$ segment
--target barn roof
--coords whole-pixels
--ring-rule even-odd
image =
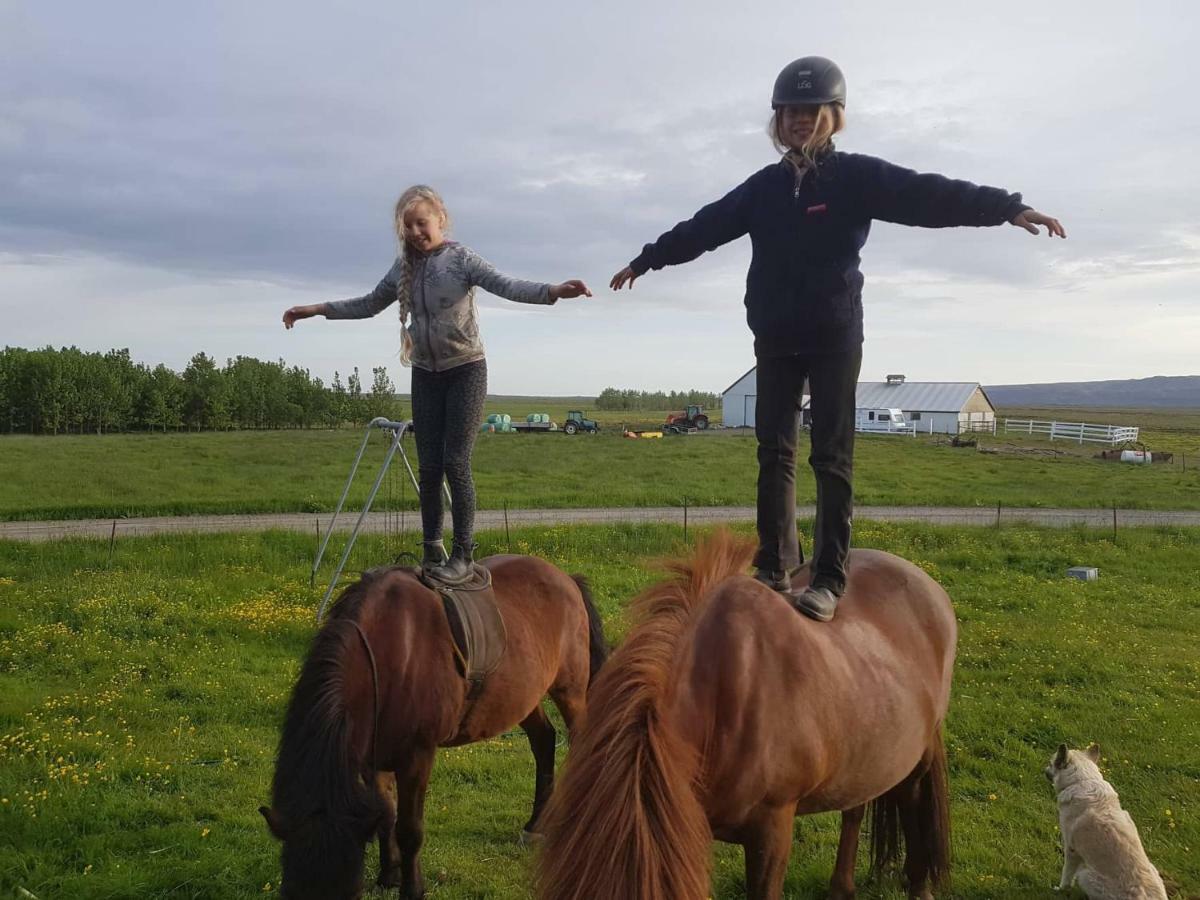
[[[978,382],[905,382],[899,383],[873,382],[858,382],[856,390],[856,408],[894,408],[917,412],[960,412],[976,391],[980,390],[988,404],[994,406]],[[720,393],[725,395],[743,381],[757,368],[753,366]],[[804,390],[807,395],[807,383]]]
[[[901,384],[891,384],[880,382],[859,382],[856,391],[856,406],[860,408],[898,408],[906,411],[939,412],[959,412],[980,386],[978,382],[905,382]]]
[[[726,394],[753,372],[754,372],[757,366],[756,365],[749,368],[743,375],[738,378],[723,391],[721,393],[722,396]]]

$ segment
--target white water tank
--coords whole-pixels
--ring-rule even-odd
[[[1152,455],[1150,451],[1134,450],[1122,450],[1120,460],[1124,462],[1143,464],[1147,464],[1152,462]]]

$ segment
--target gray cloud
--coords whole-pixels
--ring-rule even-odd
[[[1028,201],[1064,219],[1072,239],[1064,244],[1034,241],[1012,229],[925,231],[878,224],[864,253],[869,309],[903,303],[918,294],[1013,290],[1084,292],[1121,280],[1177,275],[1164,294],[1183,304],[1198,282],[1196,231],[1200,121],[1190,90],[1198,69],[1186,41],[1200,18],[1193,6],[1134,11],[1116,3],[1008,4],[1002,10],[966,11],[953,3],[875,4],[820,11],[775,2],[739,12],[716,2],[653,6],[623,2],[581,9],[531,2],[446,9],[378,3],[335,12],[319,5],[218,3],[186,8],[143,2],[113,8],[77,3],[67,9],[0,5],[0,250],[35,261],[43,253],[162,270],[209,287],[237,279],[315,295],[368,291],[395,251],[389,220],[393,196],[414,180],[437,184],[449,201],[459,237],[514,274],[550,279],[582,275],[598,288],[645,243],[774,158],[764,130],[771,79],[786,60],[813,50],[838,58],[850,76],[850,127],[839,145],[917,168],[1021,190]],[[703,309],[736,323],[748,249],[744,241],[678,270],[646,277],[633,296],[605,299],[624,315]],[[243,290],[204,289],[207,302],[230,307],[247,302]],[[16,284],[0,285],[0,303]]]

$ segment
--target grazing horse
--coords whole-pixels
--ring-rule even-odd
[[[380,841],[380,884],[400,887],[401,898],[416,900],[425,894],[418,854],[424,837],[423,803],[437,748],[477,742],[500,734],[519,723],[528,736],[536,763],[534,807],[525,831],[533,833],[553,783],[555,732],[540,701],[548,693],[573,735],[584,719],[587,687],[607,655],[601,624],[584,579],[570,576],[543,560],[526,556],[496,556],[483,560],[507,637],[505,651],[495,669],[474,690],[461,672],[457,650],[441,596],[420,581],[414,569],[396,567],[370,571],[344,591],[314,639],[291,697],[278,749],[271,808],[260,808],[272,833],[282,841],[282,896],[288,898],[356,898],[362,893],[365,845],[374,834]]]
[[[706,900],[710,895],[710,844],[714,838],[743,845],[749,899],[781,898],[796,815],[842,810],[842,828],[830,896],[843,900],[854,896],[854,869],[860,826],[868,805],[873,808],[872,861],[882,868],[906,845],[905,871],[910,896],[923,898],[949,874],[948,790],[942,724],[948,705],[956,640],[956,621],[947,593],[918,567],[885,552],[859,549],[850,554],[848,589],[833,623],[819,624],[799,615],[774,591],[745,575],[753,547],[721,531],[699,548],[691,560],[669,565],[676,577],[649,589],[638,601],[639,622],[609,661],[590,691],[588,721],[572,746],[556,791],[541,820],[545,837],[538,867],[539,899]]]

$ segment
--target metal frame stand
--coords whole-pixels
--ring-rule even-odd
[[[363,457],[373,429],[392,432],[392,439],[383,462],[352,531],[317,613],[316,620],[320,623],[361,529],[393,459],[398,451],[419,499],[420,495],[419,483],[401,442],[403,436],[412,426],[412,420],[398,422],[376,416],[368,425],[342,494],[328,526],[313,564],[309,582],[314,585],[318,569]],[[449,502],[450,498],[448,486],[443,481],[442,488]]]

